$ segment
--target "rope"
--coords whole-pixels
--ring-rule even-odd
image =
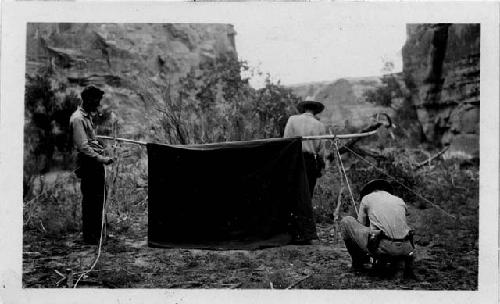
[[[359,213],[357,208],[356,205],[352,191],[346,172],[345,168],[342,161],[340,152],[339,152],[337,140],[335,139],[333,142],[335,146],[335,150],[340,164],[342,173],[346,182],[347,186],[351,199],[356,216],[358,216]]]
[[[357,153],[352,150],[346,146],[344,146],[345,148],[359,158],[373,167],[380,172],[389,177],[397,183],[421,199],[430,204],[434,207],[439,210],[446,215],[454,219],[456,219],[456,217],[446,211],[438,205],[414,191],[409,187],[405,185],[400,182],[394,177],[370,162]]]
[[[93,263],[89,269],[81,274],[72,288],[76,288],[78,284],[82,278],[93,270],[97,264],[98,260],[99,260],[102,249],[103,239],[107,231],[106,230],[106,174],[106,169],[104,169],[103,200],[103,204],[101,216],[101,227],[100,236],[97,255]],[[114,135],[113,156],[116,155],[117,142],[116,139],[116,128],[115,126]],[[116,179],[117,172],[114,177]]]
[[[106,183],[103,184],[104,195],[102,212],[101,225],[100,239],[99,242],[97,255],[93,263],[89,269],[81,274],[72,288],[76,288],[80,280],[94,269],[99,259],[101,252],[102,245],[103,239],[103,232],[105,228],[105,215],[106,195]],[[104,180],[106,180],[106,169],[104,172]]]

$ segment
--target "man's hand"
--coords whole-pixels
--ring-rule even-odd
[[[106,165],[112,164],[115,161],[112,158],[108,157],[101,157],[99,158],[99,162],[100,162]]]
[[[93,140],[88,142],[89,146],[97,153],[101,155],[104,153],[104,146],[98,141],[97,140]]]

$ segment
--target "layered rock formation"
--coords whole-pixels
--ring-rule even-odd
[[[50,69],[52,86],[56,92],[56,98],[62,99],[72,92],[78,96],[81,89],[90,84],[100,86],[107,93],[102,103],[104,107],[116,114],[118,119],[125,122],[121,130],[122,135],[137,137],[145,132],[144,127],[154,112],[150,110],[155,107],[147,95],[156,95],[160,101],[163,93],[158,88],[170,86],[175,88],[178,79],[201,64],[221,56],[237,56],[234,41],[235,32],[232,25],[222,24],[76,24],[61,23],[57,24],[29,24],[27,32],[27,55],[26,72],[28,77],[38,74],[41,69]]]
[[[379,77],[365,77],[363,78],[344,78],[329,82],[311,83],[291,86],[295,94],[303,98],[310,96],[314,97],[315,99],[324,103],[326,107],[324,112],[320,114],[320,118],[324,123],[341,128],[351,128],[358,129],[366,125],[374,114],[381,112],[392,114],[393,110],[381,106],[366,102],[363,95],[366,91],[376,89],[381,83]]]
[[[106,91],[102,103],[104,112],[108,122],[99,132],[104,133],[117,130],[119,136],[147,140],[154,136],[154,126],[161,115],[159,110],[170,92],[175,94],[179,79],[192,71],[197,72],[199,66],[223,57],[237,58],[234,39],[235,32],[232,25],[224,24],[77,24],[61,23],[55,24],[41,23],[27,25],[26,83],[24,152],[25,160],[25,175],[52,170],[58,167],[65,167],[72,162],[67,158],[69,117],[78,104],[81,90],[88,85],[95,85]]]
[[[480,68],[479,64],[480,54],[480,24],[409,24],[407,28],[407,40],[403,48],[403,72],[406,78],[406,83],[411,93],[412,102],[416,107],[418,118],[427,141],[439,145],[450,145],[449,154],[471,158],[479,157],[479,106],[480,102],[479,85]]]

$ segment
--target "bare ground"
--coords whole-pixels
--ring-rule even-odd
[[[235,250],[223,251],[147,248],[147,213],[144,207],[136,212],[136,216],[119,223],[111,223],[110,237],[102,248],[102,253],[95,268],[79,282],[78,288],[207,288],[230,289],[235,288],[256,289],[283,288],[306,289],[414,289],[437,290],[476,290],[478,262],[477,206],[471,206],[455,220],[442,214],[434,208],[418,209],[410,206],[410,224],[416,231],[416,256],[415,271],[419,280],[406,281],[397,276],[384,276],[372,272],[355,273],[350,270],[350,258],[343,244],[333,231],[333,224],[317,224],[320,245],[298,246],[294,245],[251,251]],[[40,229],[25,229],[24,233],[23,268],[23,286],[27,288],[44,288],[67,287],[66,273],[72,273],[74,283],[79,274],[88,269],[96,257],[96,247],[81,244],[81,235],[77,232],[53,236]]]

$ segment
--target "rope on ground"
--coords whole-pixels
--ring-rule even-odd
[[[341,155],[338,148],[338,143],[336,139],[334,140],[333,140],[335,148],[336,153],[341,167],[342,173],[345,179],[346,183],[350,196],[356,216],[358,216],[359,212],[356,205],[352,191],[351,187],[350,186],[349,181],[347,176],[346,171],[341,158]]]
[[[290,289],[302,282],[309,278],[314,274],[312,273],[310,274],[305,277],[304,277],[288,286],[286,289]]]
[[[103,240],[103,234],[105,223],[105,215],[106,195],[106,185],[105,182],[103,186],[104,194],[104,199],[102,211],[101,226],[100,238],[99,242],[97,255],[93,263],[89,269],[81,274],[72,288],[76,288],[81,279],[86,275],[92,271],[95,267],[99,259],[101,252]],[[106,171],[104,171],[105,176],[103,180],[106,180]]]
[[[446,152],[449,147],[450,146],[447,146],[439,152],[433,156],[424,161],[419,163],[415,165],[415,168],[418,169],[423,166],[429,163],[433,160],[437,158]]]
[[[104,174],[103,197],[103,204],[101,218],[101,227],[99,243],[98,248],[97,255],[93,263],[90,268],[82,273],[78,278],[73,287],[76,288],[78,284],[84,276],[91,272],[96,266],[101,254],[102,250],[103,239],[106,234],[106,197],[106,168]],[[115,128],[114,137],[115,139],[113,147],[113,156],[117,155],[116,154],[117,143],[116,138],[116,130]],[[114,173],[113,179],[116,179],[118,168],[118,164],[115,164],[116,168],[115,175]],[[110,192],[113,194],[114,186],[114,181],[112,182],[113,188]]]
[[[346,146],[345,148],[359,158],[373,167],[380,172],[389,177],[397,183],[418,197],[431,205],[446,215],[454,219],[456,219],[456,217],[445,210],[435,203],[424,197],[418,193],[414,191],[409,187],[400,182],[394,177],[391,175],[370,162]]]

